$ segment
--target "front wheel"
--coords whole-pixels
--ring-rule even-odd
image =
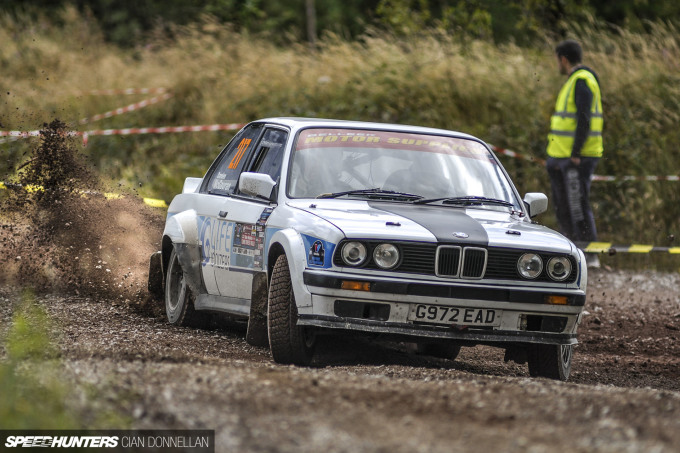
[[[267,318],[270,349],[275,362],[283,364],[292,364],[305,366],[310,364],[313,356],[316,341],[313,334],[303,327],[297,326],[298,313],[292,286],[290,272],[286,255],[280,255],[274,264],[268,295],[268,309]]]
[[[530,375],[534,377],[545,377],[563,381],[567,381],[570,375],[573,350],[573,345],[530,345],[528,351],[528,365]]]
[[[165,305],[167,318],[170,324],[185,326],[189,325],[197,318],[193,304],[193,295],[187,284],[184,272],[180,265],[178,256],[174,249],[170,257],[166,276],[165,287]]]

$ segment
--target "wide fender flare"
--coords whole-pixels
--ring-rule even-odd
[[[197,215],[196,210],[186,210],[168,217],[163,235],[169,237],[174,244],[179,243],[197,245],[199,241]]]
[[[272,237],[269,248],[270,252],[274,247],[281,246],[287,258],[290,272],[292,286],[298,311],[303,312],[308,311],[303,308],[312,306],[312,300],[311,293],[303,282],[303,273],[307,266],[307,255],[302,237],[299,232],[291,228],[276,231]],[[270,265],[272,269],[275,263],[271,261]]]
[[[199,294],[204,292],[201,277],[201,261],[202,259],[200,250],[197,215],[195,210],[187,210],[168,217],[164,231],[163,236],[169,238],[177,254],[181,266],[185,273],[188,285],[195,294]],[[168,261],[171,250],[164,247],[163,253],[164,263]]]

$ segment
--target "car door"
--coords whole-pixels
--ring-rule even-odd
[[[231,257],[231,245],[234,227],[226,217],[230,210],[234,213],[233,201],[230,197],[235,193],[239,175],[245,166],[249,156],[262,133],[264,128],[262,124],[255,123],[247,126],[234,137],[213,164],[205,177],[198,197],[200,202],[196,204],[198,224],[199,241],[202,257],[202,276],[208,295],[221,295],[216,278],[216,270],[229,268]]]
[[[235,144],[237,151],[225,154],[225,158],[217,166],[208,183],[208,190],[229,186],[222,200],[215,207],[214,216],[211,220],[218,228],[219,233],[214,243],[219,261],[213,268],[216,286],[225,303],[242,306],[250,304],[253,275],[263,269],[264,257],[265,223],[273,208],[273,202],[251,197],[239,192],[236,184],[238,176],[229,170],[240,173],[247,171],[269,174],[276,182],[280,177],[283,153],[288,135],[286,130],[270,126],[261,130],[256,139],[250,139],[253,134],[243,137]]]

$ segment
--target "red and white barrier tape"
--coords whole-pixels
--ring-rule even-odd
[[[84,131],[77,134],[82,135],[84,147],[86,146],[90,135],[100,136],[121,135],[156,134],[186,132],[217,131],[231,131],[240,129],[246,124],[240,123],[233,123],[229,124],[222,124],[204,125],[190,126],[168,127],[129,128],[125,129],[116,129],[98,130]]]
[[[73,131],[68,133],[69,136],[82,136],[83,140],[83,145],[86,146],[90,136],[134,135],[143,134],[155,134],[189,132],[214,131],[231,131],[238,130],[245,126],[245,123],[232,123],[228,124],[221,124],[186,126],[177,126],[116,129],[93,130],[85,131]],[[680,175],[652,176],[612,176],[594,175],[592,181],[612,182],[617,181],[680,181]],[[545,164],[545,160],[524,155],[511,150],[489,145],[494,152],[516,158],[534,162],[541,165]],[[9,140],[15,140],[21,138],[35,137],[40,135],[41,131],[38,130],[34,131],[0,131],[0,137],[8,137]],[[0,144],[7,140],[0,140]]]
[[[229,124],[216,124],[208,125],[155,127],[137,128],[112,129],[81,131],[73,131],[67,132],[66,136],[83,136],[83,145],[86,146],[89,136],[135,135],[140,134],[156,134],[186,132],[217,131],[233,131],[238,130],[245,126],[245,123],[233,123]],[[34,131],[0,131],[0,137],[8,137],[12,139],[35,137],[40,136],[41,132],[39,129]]]
[[[20,138],[26,138],[35,136],[39,136],[41,131],[37,130],[35,131],[0,131],[0,137],[9,137],[17,139]]]
[[[141,101],[133,104],[100,114],[95,115],[90,118],[84,118],[79,121],[79,124],[86,124],[126,113],[133,111],[170,99],[173,95],[170,93],[165,93],[165,94]]]
[[[162,94],[170,91],[166,88],[160,87],[162,88],[137,88],[115,89],[96,90],[84,91],[76,93],[76,95],[122,95],[145,94]]]
[[[621,181],[680,181],[680,176],[676,175],[656,176],[616,176],[594,175],[593,174],[592,181],[610,182]],[[543,159],[537,158],[506,149],[497,147],[488,143],[488,145],[491,149],[498,154],[500,154],[515,158],[534,162],[541,165],[545,165],[546,161]]]
[[[604,181],[608,182],[621,181],[680,181],[680,176],[676,175],[658,176],[614,176],[594,175],[591,181]]]
[[[507,155],[507,156],[523,160],[525,160],[537,163],[543,165],[547,162],[543,159],[537,158],[523,154],[510,150],[503,148],[498,147],[490,144],[487,144],[492,150],[498,154]]]

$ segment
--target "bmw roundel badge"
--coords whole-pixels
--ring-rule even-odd
[[[469,236],[467,233],[463,232],[452,232],[453,236],[457,238],[468,238]]]

